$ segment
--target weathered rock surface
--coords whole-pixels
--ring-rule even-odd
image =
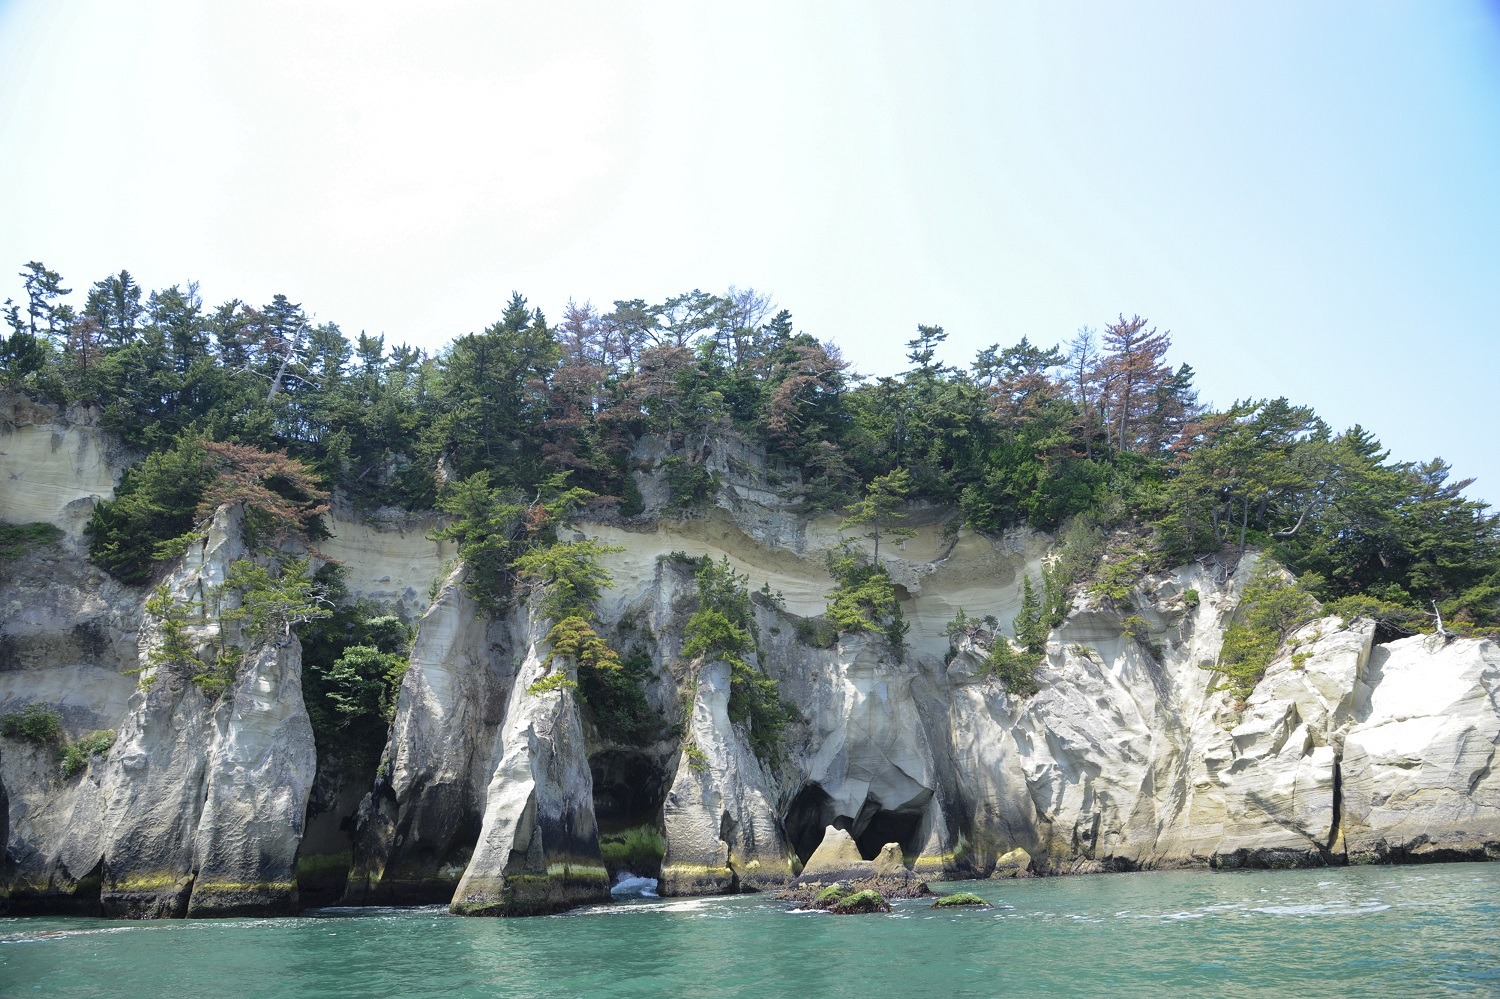
[[[658,891],[664,896],[765,889],[785,883],[791,876],[789,854],[777,820],[775,783],[765,762],[756,757],[744,733],[729,721],[730,666],[722,662],[709,662],[699,668],[693,698],[689,738],[684,742],[664,807],[665,851]]]
[[[535,693],[529,688],[554,671],[576,684],[576,668],[559,658],[546,665],[545,648],[534,634],[527,657],[514,686],[501,735],[500,757],[488,789],[483,823],[477,846],[450,905],[453,912],[465,915],[531,915],[560,911],[583,903],[608,901],[610,882],[600,854],[593,805],[593,789],[577,699],[569,689]]]
[[[1493,642],[1418,636],[1375,648],[1355,695],[1354,723],[1344,740],[1342,767],[1343,837],[1350,860],[1415,860],[1500,859],[1500,777],[1494,768],[1500,745],[1500,648]]]
[[[885,898],[914,898],[933,894],[928,887],[903,861],[899,843],[886,843],[873,860],[864,859],[855,839],[844,829],[828,825],[818,847],[809,858],[797,878],[776,897],[816,901],[829,886],[843,885],[851,892],[874,892]]]
[[[312,731],[302,699],[300,645],[291,634],[250,648],[225,693],[212,699],[181,670],[168,664],[153,665],[150,656],[161,640],[157,623],[148,617],[142,636],[145,688],[137,692],[106,763],[102,783],[102,904],[105,914],[135,918],[190,915],[273,914],[297,911],[295,862],[316,764]],[[231,562],[245,553],[235,512],[220,511],[202,544],[190,551],[168,584],[172,599],[180,605],[213,598],[213,588],[223,583]],[[203,642],[217,636],[219,625],[210,617],[195,629]]]
[[[452,571],[427,607],[428,587],[452,554],[430,541],[422,518],[335,514],[330,549],[350,565],[355,595],[421,624],[377,779],[360,804],[348,902],[444,902],[469,911],[536,911],[599,896],[591,759],[615,753],[611,779],[648,767],[658,790],[632,819],[664,835],[663,895],[782,886],[800,861],[812,866],[831,825],[855,846],[839,861],[891,878],[910,861],[916,878],[1195,866],[1263,866],[1490,857],[1500,853],[1500,788],[1492,766],[1500,733],[1500,653],[1492,642],[1419,638],[1376,646],[1370,624],[1327,619],[1304,628],[1243,705],[1215,689],[1214,662],[1254,559],[1229,576],[1192,566],[1148,579],[1118,604],[1083,594],[1048,646],[1034,696],[1017,696],[986,673],[987,635],[961,634],[951,652],[944,624],[960,610],[1009,622],[1019,607],[1022,578],[1036,579],[1050,539],[1024,530],[993,538],[947,529],[949,511],[916,510],[917,537],[882,550],[911,630],[903,650],[876,636],[847,636],[830,644],[815,623],[831,586],[823,559],[839,540],[837,516],[809,516],[769,485],[769,463],[751,447],[716,444],[707,461],[725,483],[713,509],[692,517],[657,516],[666,496],[660,476],[639,474],[648,513],[583,529],[625,549],[603,560],[617,582],[599,606],[601,634],[650,658],[649,700],[665,721],[650,749],[603,744],[572,694],[527,694],[538,675],[537,622],[522,608],[493,622],[476,608]],[[7,740],[0,749],[6,855],[1,876],[14,906],[147,915],[285,911],[296,904],[294,872],[314,765],[295,640],[251,650],[229,690],[211,699],[186,677],[161,675],[143,692],[130,674],[159,639],[142,606],[148,590],[117,584],[83,561],[79,532],[95,499],[108,495],[126,459],[79,413],[7,402],[0,412],[0,519],[50,521],[67,532],[59,545],[27,554],[0,573],[0,714],[35,703],[57,711],[69,741],[95,730],[118,730],[113,748],[61,782],[53,749]],[[756,757],[745,729],[729,720],[729,666],[681,661],[682,630],[692,606],[690,573],[662,569],[667,551],[727,558],[754,590],[760,666],[801,716],[786,728],[777,766]],[[167,577],[179,603],[208,591],[241,550],[223,523]]]
[[[500,730],[517,674],[508,622],[494,623],[469,598],[462,587],[463,567],[452,572],[420,623],[376,785],[360,805],[352,871],[345,904],[429,904],[450,902],[478,839]]]
[[[131,453],[98,429],[99,410],[83,405],[64,408],[35,403],[20,395],[0,391],[0,521],[15,523],[42,522],[54,524],[75,539],[80,537],[97,501],[111,497],[120,473],[130,464]]]

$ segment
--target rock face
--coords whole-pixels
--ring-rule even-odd
[[[420,623],[376,785],[360,806],[353,864],[345,904],[429,904],[450,902],[477,841],[500,728],[516,676],[509,622],[492,623],[463,591],[461,566],[450,575]]]
[[[102,907],[105,914],[132,918],[183,915],[275,914],[297,911],[295,862],[316,765],[312,731],[302,699],[300,645],[292,634],[250,647],[227,690],[215,699],[171,664],[152,665],[152,654],[162,641],[158,623],[149,618],[141,637],[146,686],[137,693],[107,761],[102,781]],[[214,519],[205,541],[187,556],[168,584],[172,601],[183,607],[193,600],[213,601],[212,588],[223,583],[231,561],[244,555],[238,517],[226,510]],[[210,641],[219,628],[211,620],[200,625],[200,639]]]
[[[513,690],[501,737],[500,758],[488,787],[483,824],[477,846],[451,903],[454,913],[468,915],[529,915],[560,911],[587,902],[608,901],[610,883],[600,852],[593,808],[593,788],[577,699],[569,690],[538,691],[533,687],[550,671],[534,640]],[[570,682],[576,684],[576,669],[557,659],[551,666]]]
[[[767,888],[786,883],[791,874],[789,855],[777,818],[775,782],[766,764],[755,756],[742,729],[729,723],[730,666],[722,662],[709,662],[699,668],[689,724],[690,737],[681,750],[664,808],[665,852],[658,890],[661,895],[692,895]]]
[[[1355,692],[1352,727],[1344,740],[1341,772],[1344,844],[1352,861],[1395,860],[1500,859],[1500,778],[1494,766],[1500,745],[1500,648],[1491,642],[1456,640],[1446,643],[1435,637],[1417,636],[1376,648]]]
[[[1254,559],[1227,575],[1190,566],[1149,578],[1118,603],[1081,593],[1048,644],[1033,696],[1013,694],[986,671],[993,628],[946,634],[955,613],[1011,621],[1027,574],[1035,581],[1051,539],[1025,530],[990,538],[951,526],[951,510],[914,510],[915,538],[881,550],[911,629],[901,649],[879,635],[831,636],[818,620],[831,587],[824,558],[839,540],[837,516],[810,516],[772,487],[766,458],[741,444],[706,456],[724,484],[714,508],[689,516],[660,515],[666,491],[660,475],[637,475],[649,509],[640,519],[583,524],[582,531],[625,549],[602,560],[616,581],[599,605],[599,633],[642,662],[649,713],[660,716],[644,746],[610,741],[578,693],[542,686],[545,625],[522,603],[493,620],[472,603],[422,517],[336,513],[329,549],[350,565],[354,593],[419,625],[378,774],[326,796],[348,799],[325,825],[354,827],[346,903],[443,903],[469,913],[549,911],[606,896],[596,825],[663,839],[662,895],[767,889],[827,876],[934,878],[1193,866],[1252,867],[1479,858],[1500,856],[1500,782],[1493,770],[1500,725],[1500,648],[1488,641],[1419,637],[1377,646],[1371,624],[1328,618],[1302,628],[1242,705],[1216,689],[1212,670]],[[0,406],[0,520],[54,522],[63,537],[0,568],[0,715],[39,705],[58,714],[65,742],[112,730],[113,746],[62,780],[55,745],[0,742],[0,884],[13,910],[155,916],[290,912],[299,903],[295,873],[316,765],[294,636],[251,643],[225,690],[208,693],[184,671],[151,666],[162,640],[160,621],[143,608],[151,589],[120,585],[87,563],[79,532],[95,499],[108,495],[127,456],[99,435],[88,412],[63,413],[5,398]],[[683,660],[684,627],[697,599],[690,569],[667,552],[724,559],[749,578],[759,648],[752,664],[774,678],[797,716],[766,759],[730,714],[731,668],[724,662]],[[244,549],[229,513],[164,577],[172,603],[186,609],[211,592]],[[188,628],[201,643],[217,642],[220,626],[204,618]],[[336,836],[317,859],[340,857]]]

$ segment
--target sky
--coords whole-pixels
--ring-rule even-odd
[[[1494,447],[1500,332],[1500,2],[1045,3],[827,2],[700,3],[290,2],[0,0],[0,276],[36,259],[61,272],[76,292],[124,267],[148,288],[198,280],[206,302],[287,295],[319,320],[432,349],[495,321],[513,289],[557,320],[567,300],[662,299],[688,289],[758,288],[792,311],[798,329],[837,342],[860,373],[895,373],[918,323],[945,327],[947,362],[964,365],[989,343],[1064,341],[1079,328],[1138,313],[1173,335],[1173,359],[1193,364],[1205,401],[1282,395],[1316,408],[1337,430],[1360,422],[1404,460],[1443,455],[1479,497],[1500,503],[1500,448]],[[20,277],[0,278],[0,296],[21,297]]]

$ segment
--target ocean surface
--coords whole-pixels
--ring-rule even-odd
[[[62,918],[0,919],[0,995],[161,999],[189,996],[275,997],[832,996],[1295,996],[1500,995],[1500,863],[1233,873],[1146,873],[940,885],[976,892],[996,904],[993,909],[934,910],[924,901],[897,902],[895,915],[837,916],[790,912],[788,904],[757,896],[686,900],[639,898],[550,918],[460,919],[440,909],[320,909],[295,919],[126,922]]]

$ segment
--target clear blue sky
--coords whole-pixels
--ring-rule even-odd
[[[1279,393],[1315,406],[1334,426],[1365,423],[1404,459],[1443,454],[1487,499],[1500,500],[1500,449],[1494,445],[1500,346],[1500,6],[1475,0],[1393,3],[988,4],[896,3],[637,4],[72,2],[0,0],[0,274],[40,258],[80,288],[124,266],[149,287],[197,279],[208,301],[288,294],[322,319],[432,348],[493,321],[513,288],[557,318],[568,296],[598,302],[736,285],[771,291],[804,330],[839,342],[861,372],[897,371],[916,323],[943,324],[954,363],[993,342],[1064,340],[1078,327],[1137,312],[1174,333],[1176,359],[1192,362],[1211,401]],[[20,295],[19,279],[0,280],[0,295]]]

